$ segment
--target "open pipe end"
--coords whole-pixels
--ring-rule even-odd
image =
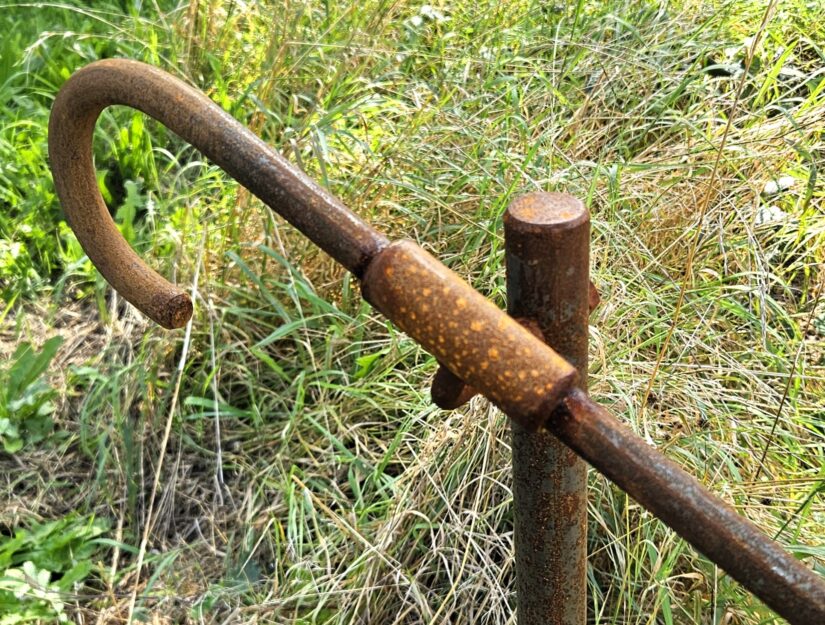
[[[185,293],[180,293],[169,298],[158,307],[158,311],[150,316],[160,325],[167,329],[178,329],[184,327],[190,319],[193,313],[193,305],[189,296]]]

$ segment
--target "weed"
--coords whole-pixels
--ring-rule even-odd
[[[29,527],[15,529],[13,536],[0,536],[0,625],[11,625],[17,623],[67,621],[68,617],[65,611],[65,604],[90,574],[95,566],[94,557],[101,548],[96,539],[108,529],[105,524],[99,521],[72,516],[68,516],[58,521],[33,524]]]
[[[0,370],[0,440],[6,453],[15,453],[26,445],[41,443],[51,431],[52,425],[51,416],[55,408],[53,400],[58,393],[42,378],[64,339],[58,336],[46,341],[39,352],[26,342],[20,344],[12,356],[9,366]]]

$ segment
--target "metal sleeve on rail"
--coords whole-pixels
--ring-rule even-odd
[[[548,413],[574,385],[578,376],[574,368],[538,338],[472,288],[458,276],[420,247],[410,241],[400,241],[384,249],[369,265],[363,281],[363,292],[366,299],[423,346],[456,375],[476,388],[526,429],[536,432]]]

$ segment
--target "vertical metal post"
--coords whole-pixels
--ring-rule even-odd
[[[530,433],[512,421],[513,485],[515,524],[515,556],[517,619],[518,625],[584,625],[586,618],[586,463],[547,430]],[[516,199],[508,208],[504,218],[508,308],[511,316],[533,320],[541,330],[544,340],[578,369],[583,390],[587,383],[589,295],[589,214],[581,201],[569,195],[557,193],[532,193]]]

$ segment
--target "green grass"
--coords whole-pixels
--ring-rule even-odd
[[[745,77],[746,50],[766,10],[761,2],[486,2],[421,3],[415,2],[107,2],[5,3],[0,13],[0,160],[0,352],[5,372],[18,345],[64,337],[44,384],[57,391],[54,432],[12,454],[1,453],[0,554],[18,532],[33,537],[46,522],[61,522],[86,542],[80,552],[84,577],[58,588],[69,560],[48,571],[65,613],[78,622],[123,622],[136,590],[135,616],[154,622],[343,623],[514,623],[509,431],[506,419],[481,398],[451,414],[432,407],[427,389],[437,363],[361,301],[357,283],[207,161],[159,125],[127,109],[111,109],[98,122],[95,153],[102,192],[131,242],[167,276],[196,294],[192,333],[161,331],[119,299],[97,275],[63,221],[47,165],[46,129],[51,98],[70,73],[97,58],[128,57],[153,63],[196,85],[389,236],[415,238],[497,303],[504,305],[502,211],[517,194],[538,189],[568,191],[586,200],[593,218],[592,271],[603,302],[591,319],[591,392],[633,428],[821,573],[825,573],[825,467],[825,303],[819,302],[825,258],[824,147],[825,33],[817,3],[790,0],[772,11]],[[773,623],[772,612],[593,470],[589,482],[589,621],[602,624]],[[8,620],[30,608],[43,621],[56,604],[33,595]],[[767,196],[765,184],[792,176],[791,187]],[[144,560],[136,577],[143,532],[149,526]]]

